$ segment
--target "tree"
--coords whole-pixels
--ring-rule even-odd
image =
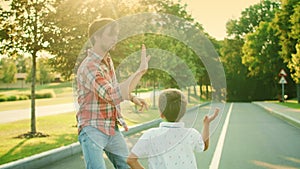
[[[267,86],[269,87],[264,89],[264,94],[270,97],[276,97],[278,93],[278,83],[279,79],[278,72],[281,69],[286,67],[278,53],[280,52],[279,37],[275,35],[277,34],[277,30],[272,26],[271,22],[260,22],[259,26],[255,32],[247,34],[245,43],[243,46],[243,52],[242,63],[248,68],[249,74],[247,75],[254,77],[261,82],[261,86]]]
[[[3,74],[1,79],[3,82],[8,84],[11,83],[15,82],[16,78],[15,79],[15,75],[17,72],[17,68],[14,62],[11,60],[7,58],[3,59],[2,59],[1,63],[2,67],[2,74]]]
[[[228,97],[229,100],[239,100],[243,101],[268,99],[272,98],[271,91],[266,97],[265,92],[258,91],[262,88],[266,88],[269,89],[269,86],[263,87],[260,86],[265,82],[261,79],[268,78],[267,74],[262,73],[257,76],[260,70],[258,68],[262,65],[256,66],[251,64],[256,64],[258,62],[252,63],[253,60],[259,58],[258,53],[265,52],[261,58],[268,56],[276,59],[276,50],[272,56],[272,48],[269,43],[276,43],[272,35],[268,35],[265,37],[256,32],[260,29],[268,30],[273,30],[266,25],[272,21],[279,6],[277,2],[266,0],[246,8],[241,14],[240,18],[236,20],[230,20],[226,25],[228,37],[230,39],[225,39],[220,51],[221,51],[222,60],[224,63],[227,79]],[[245,54],[248,55],[243,58],[245,66],[242,61],[242,58]],[[267,49],[262,49],[268,46],[270,47]],[[256,41],[255,37],[260,39]],[[263,48],[258,48],[263,46]]]
[[[36,63],[37,53],[43,49],[47,48],[49,42],[45,40],[45,34],[52,31],[52,28],[48,26],[49,24],[45,23],[44,17],[54,10],[50,4],[54,1],[50,0],[12,0],[10,4],[10,9],[1,11],[0,15],[2,19],[0,24],[2,30],[4,30],[8,37],[2,41],[0,48],[2,54],[10,55],[19,54],[26,54],[32,57],[32,69],[31,100],[31,129],[30,136],[36,136],[37,133],[36,128],[35,105],[35,94],[36,72]]]
[[[299,43],[299,26],[300,22],[299,17],[299,8],[300,4],[298,0],[281,0],[281,6],[280,10],[276,13],[276,16],[274,21],[275,25],[278,30],[278,35],[280,39],[281,50],[279,54],[283,58],[284,62],[288,64],[289,71],[295,82],[296,82],[298,77],[294,75],[295,71],[299,65],[294,65],[293,58],[292,60],[293,55],[297,53],[296,46],[298,41]],[[299,82],[297,86],[299,92],[300,90],[300,85]],[[298,93],[298,101],[300,104],[300,96]]]
[[[297,39],[297,43],[295,47],[296,49],[296,53],[292,54],[291,59],[288,63],[288,66],[291,71],[291,75],[294,81],[296,82],[297,86],[297,97],[299,105],[300,103],[300,41],[299,43],[300,35],[300,2],[298,2],[298,3],[294,8],[294,13],[291,17],[292,28],[291,29],[291,36],[293,39]]]
[[[88,41],[87,34],[87,28],[90,22],[99,17],[109,17],[117,19],[127,15],[136,14],[142,12],[158,12],[170,14],[183,18],[187,21],[193,22],[193,18],[185,11],[185,7],[179,4],[169,0],[138,0],[135,4],[131,4],[124,0],[112,1],[105,0],[99,1],[77,1],[74,4],[74,0],[68,0],[64,1],[56,1],[56,12],[49,16],[47,20],[55,25],[58,31],[48,35],[50,46],[50,51],[55,57],[51,61],[51,65],[64,76],[68,78],[76,71],[76,67],[85,56],[80,54],[85,52],[87,47],[89,46],[84,43]],[[201,66],[195,64],[191,58],[196,57],[193,52],[183,52],[189,50],[185,44],[181,44],[170,37],[166,37],[155,34],[155,35],[148,34],[146,35],[139,35],[135,37],[130,37],[121,41],[117,45],[117,50],[112,52],[111,54],[118,57],[112,57],[117,68],[122,61],[122,60],[133,52],[140,50],[140,44],[146,43],[147,48],[155,48],[164,49],[173,52],[178,56],[181,56],[191,66],[193,71],[196,72],[198,67],[202,70],[197,72],[199,74],[203,71]],[[150,76],[151,70],[144,78],[150,77],[153,78],[157,74],[157,77],[162,76],[157,73],[153,74]],[[201,31],[204,29],[202,27],[198,22],[193,24]],[[167,83],[168,78],[162,78],[161,80]],[[141,21],[141,24],[148,21]],[[179,24],[173,26],[180,26]]]
[[[294,69],[294,74],[293,72],[292,77],[297,84],[297,98],[299,105],[300,103],[300,44],[299,42],[296,46],[296,50],[297,52],[296,54],[292,54],[292,56],[289,66],[293,71]]]
[[[44,84],[49,83],[54,79],[52,72],[53,72],[49,64],[47,63],[49,63],[49,59],[44,57],[42,57],[38,59],[38,67],[37,71],[38,69],[39,80],[40,84]]]

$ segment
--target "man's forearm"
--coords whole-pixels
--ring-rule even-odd
[[[145,72],[138,71],[133,74],[126,80],[121,83],[120,84],[120,88],[122,96],[125,100],[129,100],[130,98],[130,94],[136,87],[144,73]]]

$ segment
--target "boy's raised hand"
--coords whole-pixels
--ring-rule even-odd
[[[204,117],[203,122],[207,124],[208,124],[215,119],[218,115],[220,109],[218,108],[216,108],[213,114],[209,116],[207,115]]]

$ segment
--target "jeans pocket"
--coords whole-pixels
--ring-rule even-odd
[[[86,132],[82,131],[81,131],[78,137],[79,142],[82,144],[84,142],[86,142],[87,136]]]

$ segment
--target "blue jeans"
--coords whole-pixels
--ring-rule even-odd
[[[96,128],[89,126],[85,126],[81,131],[78,138],[82,148],[83,153],[86,166],[87,169],[106,169],[105,162],[103,156],[103,152],[105,152],[109,159],[113,164],[116,169],[128,169],[129,167],[126,162],[129,152],[124,138],[122,134],[117,127],[116,127],[114,136],[110,136],[103,133]]]

